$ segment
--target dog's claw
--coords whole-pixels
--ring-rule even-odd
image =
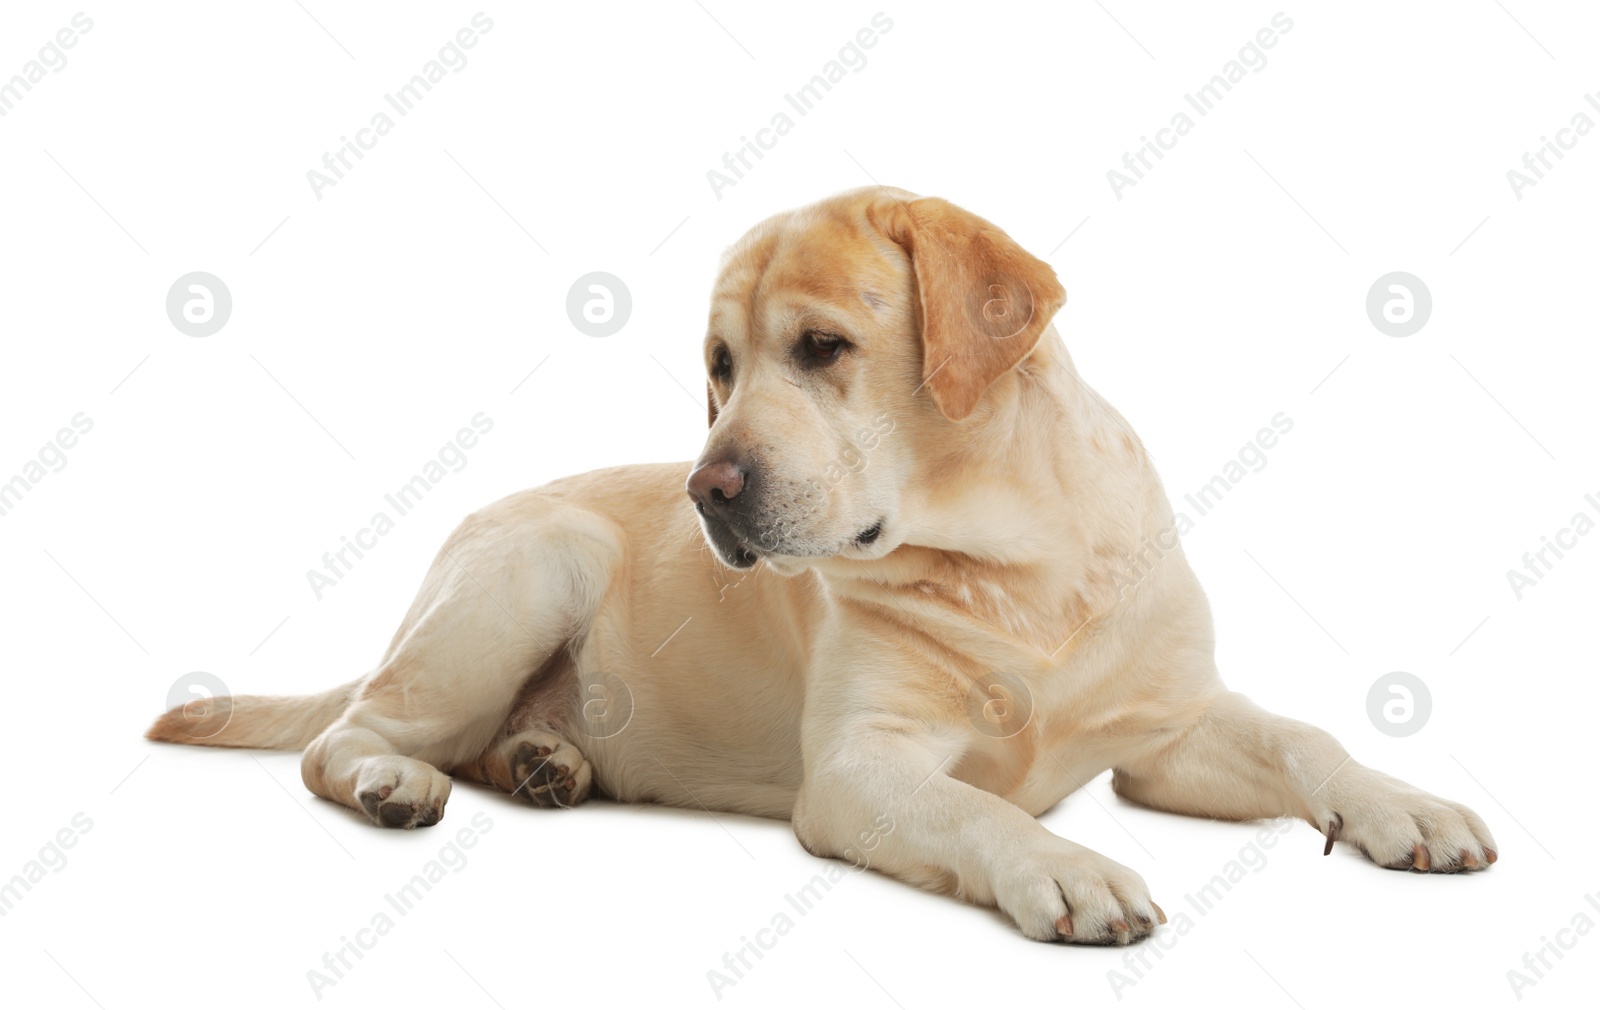
[[[1327,856],[1331,854],[1333,847],[1339,836],[1339,832],[1342,827],[1342,819],[1336,812],[1329,822],[1326,837],[1326,841],[1323,855]]]
[[[1431,868],[1431,854],[1426,844],[1418,843],[1413,846],[1413,860],[1412,869],[1419,872],[1428,872]]]
[[[1158,916],[1158,921],[1162,924],[1166,924],[1168,920],[1166,915],[1159,905],[1152,902],[1152,905]]]

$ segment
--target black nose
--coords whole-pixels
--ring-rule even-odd
[[[690,497],[703,508],[725,505],[738,497],[745,488],[747,481],[747,473],[742,467],[728,460],[720,460],[701,465],[692,471],[687,482],[687,490]]]

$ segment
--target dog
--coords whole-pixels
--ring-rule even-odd
[[[1215,667],[1209,605],[1173,534],[1174,515],[1147,452],[1122,416],[1080,379],[1052,322],[1066,296],[1052,269],[987,221],[944,200],[873,186],[764,220],[726,253],[713,291],[705,347],[710,428],[697,462],[604,469],[515,494],[471,515],[448,537],[378,667],[362,679],[308,698],[230,697],[170,710],[147,732],[150,739],[219,746],[302,749],[305,786],[390,828],[428,827],[441,819],[455,775],[546,807],[577,805],[589,795],[789,819],[803,848],[1002,911],[1032,940],[1125,945],[1167,921],[1136,871],[1045,830],[1036,817],[1108,768],[1118,795],[1149,808],[1219,819],[1300,818],[1386,867],[1439,873],[1483,869],[1498,859],[1494,839],[1477,813],[1356,763],[1326,731],[1267,712],[1224,686]],[[1129,566],[1155,542],[1164,550],[1134,578]]]

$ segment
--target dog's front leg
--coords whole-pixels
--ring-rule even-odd
[[[1030,939],[1100,944],[1127,943],[1147,935],[1164,918],[1137,872],[1051,833],[1029,814],[1001,798],[952,777],[948,771],[959,763],[959,732],[930,732],[927,724],[886,714],[870,717],[813,711],[806,746],[806,774],[792,819],[798,839],[812,854],[846,859],[922,886],[1004,910]]]
[[[1330,734],[1313,726],[1264,711],[1240,694],[1223,693],[1214,698],[1200,719],[1174,739],[1164,739],[1116,764],[1112,787],[1122,796],[1154,808],[1214,818],[1247,819],[1298,816],[1326,834],[1326,852],[1339,840],[1356,846],[1373,861],[1388,868],[1438,872],[1484,869],[1498,858],[1495,841],[1481,818],[1465,805],[1441,798],[1355,762]]]

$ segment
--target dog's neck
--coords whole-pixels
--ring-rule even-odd
[[[1164,495],[1143,446],[1122,416],[1080,378],[1060,337],[1051,326],[1028,358],[996,383],[979,414],[962,424],[976,425],[958,453],[938,461],[942,479],[922,482],[931,489],[927,500],[912,504],[926,533],[911,543],[1006,566],[1092,567],[1091,558],[1125,551],[1169,520]],[[1095,543],[1087,542],[1085,530],[1095,530]]]
[[[1128,587],[1140,544],[1171,523],[1171,511],[1144,448],[1121,415],[1080,379],[1058,334],[1051,326],[1027,360],[1000,380],[950,444],[958,447],[935,461],[922,499],[907,502],[905,519],[912,531],[906,542],[884,557],[866,562],[834,557],[814,567],[844,595],[893,593],[911,598],[943,600],[1036,645],[1057,638],[1065,625],[1086,621],[1116,604]]]

